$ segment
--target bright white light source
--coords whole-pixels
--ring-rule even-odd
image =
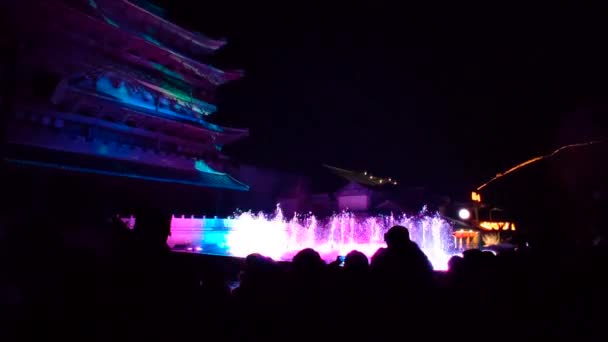
[[[466,220],[470,218],[471,214],[469,210],[464,208],[459,210],[458,214],[461,219]]]

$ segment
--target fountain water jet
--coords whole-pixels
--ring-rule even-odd
[[[418,244],[427,255],[436,270],[447,269],[447,262],[450,256],[449,249],[452,226],[438,215],[427,213],[425,209],[417,216],[398,215],[360,217],[352,213],[344,212],[334,215],[326,220],[319,220],[313,215],[296,215],[287,220],[279,206],[273,215],[267,216],[262,213],[254,214],[250,212],[237,213],[229,219],[205,218],[172,218],[172,234],[169,239],[169,244],[173,247],[178,245],[202,248],[202,253],[222,254],[231,256],[244,257],[252,253],[259,253],[277,260],[290,260],[299,251],[305,248],[312,248],[318,251],[326,262],[331,262],[339,255],[344,255],[353,250],[359,250],[371,258],[378,248],[384,247],[383,234],[394,225],[402,225],[409,229],[411,239]]]

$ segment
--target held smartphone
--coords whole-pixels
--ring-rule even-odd
[[[342,267],[344,266],[345,260],[345,256],[340,256],[338,257],[339,261],[339,266]]]

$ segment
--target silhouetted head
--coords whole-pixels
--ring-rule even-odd
[[[477,249],[471,249],[467,250],[462,253],[465,260],[478,260],[482,258],[483,258],[483,253],[481,250]]]
[[[149,247],[155,248],[160,247],[165,247],[167,239],[170,234],[171,222],[171,215],[163,212],[162,210],[156,209],[145,209],[139,211],[136,215],[136,220],[133,232],[139,241]]]
[[[293,267],[295,272],[302,273],[313,273],[317,272],[321,270],[325,264],[321,258],[318,252],[310,248],[307,248],[302,250],[295,255],[293,259]]]
[[[347,254],[345,259],[344,268],[346,271],[359,272],[367,272],[369,267],[369,261],[366,255],[359,251],[353,250]]]
[[[496,255],[496,253],[492,251],[483,251],[482,254],[483,257],[487,259],[493,259]]]
[[[448,262],[448,269],[449,271],[453,271],[462,265],[463,259],[461,256],[455,255],[451,257]]]
[[[274,261],[270,258],[264,256],[258,253],[252,253],[247,256],[245,260],[245,268],[247,272],[253,272],[266,271],[270,269],[274,266]]]
[[[397,225],[392,227],[384,234],[384,238],[388,248],[392,248],[406,245],[411,242],[408,229],[402,226]]]
[[[245,257],[246,267],[256,266],[254,265],[258,264],[264,257],[261,254],[257,253],[253,253],[248,255],[247,255],[246,259]]]

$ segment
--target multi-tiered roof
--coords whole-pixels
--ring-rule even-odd
[[[243,76],[241,71],[222,71],[206,63],[207,58],[225,44],[225,40],[215,40],[184,29],[168,21],[138,1],[114,0],[26,0],[15,4],[14,10],[28,15],[16,25],[27,43],[19,57],[20,77],[19,85],[21,102],[9,130],[9,140],[20,153],[8,159],[20,162],[130,176],[200,185],[244,190],[248,187],[221,171],[225,156],[221,154],[221,147],[247,135],[247,130],[222,127],[209,121],[209,115],[218,110],[214,104],[216,87]],[[47,100],[33,95],[31,84],[41,77],[55,81]],[[108,159],[121,162],[120,170],[115,170],[102,162]]]

